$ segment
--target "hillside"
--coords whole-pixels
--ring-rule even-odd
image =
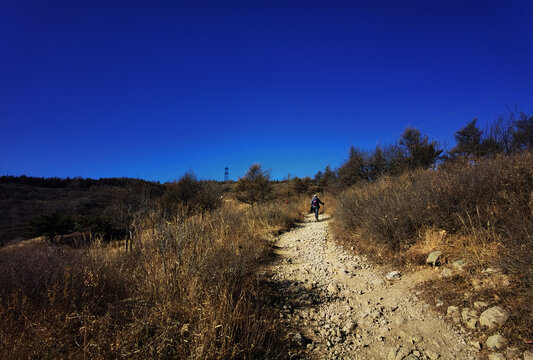
[[[10,242],[23,239],[26,224],[40,216],[56,213],[75,217],[84,216],[101,216],[128,183],[146,182],[134,179],[102,179],[98,180],[86,179],[48,179],[24,177],[9,177],[5,176],[0,178],[0,247]]]

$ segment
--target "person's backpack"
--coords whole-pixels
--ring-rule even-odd
[[[318,198],[313,198],[311,204],[313,208],[315,208],[319,206],[319,202]]]

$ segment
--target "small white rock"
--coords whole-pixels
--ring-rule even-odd
[[[390,271],[386,276],[387,280],[395,280],[400,278],[401,276],[401,274],[397,271]]]
[[[339,290],[336,284],[332,283],[330,283],[327,287],[327,291],[332,294],[338,294],[339,292]]]

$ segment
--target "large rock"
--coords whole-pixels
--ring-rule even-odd
[[[499,350],[501,350],[506,346],[507,342],[505,338],[499,334],[498,333],[496,334],[491,336],[487,339],[486,344],[488,348],[494,351]]]
[[[387,356],[387,360],[395,360],[396,358],[396,354],[399,349],[399,346],[392,348],[389,352]]]
[[[479,310],[483,309],[489,306],[490,305],[486,302],[482,301],[478,301],[474,302],[474,308],[478,309]]]
[[[460,315],[459,307],[455,306],[449,306],[447,309],[447,314],[446,316],[452,319],[455,323],[459,323],[461,314]]]
[[[470,341],[469,344],[470,345],[474,348],[479,351],[482,349],[481,343],[478,341]]]
[[[405,356],[404,360],[420,360],[420,358],[413,353],[409,354],[406,358]]]
[[[503,325],[506,321],[508,319],[509,315],[504,309],[498,306],[490,308],[486,310],[480,315],[479,320],[480,324],[489,328],[494,328]]]
[[[396,354],[395,360],[404,360],[409,355],[411,351],[407,348],[400,347],[402,348],[399,348]]]
[[[432,251],[428,256],[426,260],[426,263],[431,265],[434,266],[438,266],[440,263],[440,259],[442,255],[442,252],[440,251]]]
[[[294,342],[300,346],[302,346],[302,347],[306,345],[308,341],[305,337],[298,332],[294,334],[293,338],[293,342]]]
[[[519,349],[515,347],[510,347],[506,349],[505,353],[506,359],[511,360],[515,360],[519,358]]]

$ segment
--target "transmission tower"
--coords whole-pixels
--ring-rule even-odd
[[[224,181],[226,182],[229,181],[229,168],[227,167],[225,167],[224,177]]]

